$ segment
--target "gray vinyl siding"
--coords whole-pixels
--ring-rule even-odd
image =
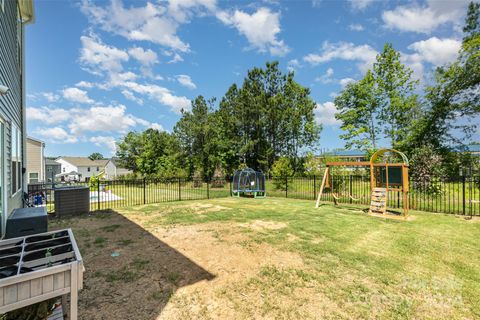
[[[4,121],[5,125],[5,152],[6,150],[5,166],[7,198],[7,211],[9,215],[14,208],[22,207],[22,192],[18,192],[14,198],[11,194],[11,134],[12,122],[22,131],[22,81],[21,50],[18,40],[22,38],[22,34],[18,35],[18,31],[22,31],[23,28],[18,28],[18,21],[17,16],[18,12],[17,1],[5,1],[5,9],[3,13],[0,9],[0,84],[7,86],[10,90],[7,94],[0,96],[0,115]],[[23,150],[23,137],[21,138],[22,143],[21,150]],[[24,159],[22,159],[22,165],[24,165]]]

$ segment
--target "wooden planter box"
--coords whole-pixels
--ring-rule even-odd
[[[14,310],[52,298],[70,293],[70,319],[77,319],[78,292],[83,286],[83,274],[84,270],[82,258],[70,228],[65,230],[55,231],[24,237],[16,238],[0,241],[0,314]]]

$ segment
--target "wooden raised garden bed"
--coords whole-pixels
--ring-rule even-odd
[[[82,258],[70,228],[64,230],[56,231],[0,241],[0,314],[14,310],[49,299],[70,293],[70,319],[77,319],[78,292],[83,286],[83,274],[84,270]]]

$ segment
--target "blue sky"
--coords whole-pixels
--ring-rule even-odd
[[[46,155],[87,155],[96,151],[108,156],[114,153],[115,141],[129,131],[151,127],[170,131],[178,119],[180,108],[189,108],[190,100],[199,95],[221,98],[232,83],[241,84],[247,70],[255,66],[263,66],[268,61],[278,60],[283,70],[295,70],[297,82],[311,88],[311,96],[317,103],[316,118],[324,127],[318,148],[343,148],[338,121],[334,120],[335,107],[332,101],[346,83],[359,79],[372,64],[385,42],[390,42],[401,52],[404,63],[413,69],[416,77],[424,84],[428,83],[434,67],[453,61],[456,57],[461,41],[464,18],[468,1],[442,1],[388,2],[367,0],[335,1],[217,1],[213,0],[129,1],[110,1],[35,1],[36,22],[27,27],[26,39],[27,97],[27,128],[29,135],[46,141]]]

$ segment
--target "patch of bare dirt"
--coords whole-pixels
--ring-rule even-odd
[[[238,224],[242,227],[244,227],[252,229],[257,231],[272,230],[277,230],[285,228],[288,224],[281,222],[270,221],[258,220],[254,220],[253,222]]]
[[[297,302],[308,298],[299,292],[298,299],[291,300],[292,296],[274,297],[273,291],[265,295],[259,294],[256,287],[251,288],[251,279],[258,277],[262,269],[272,266],[281,270],[306,268],[302,258],[296,254],[279,250],[265,243],[259,244],[252,240],[244,228],[248,227],[254,230],[276,230],[286,227],[284,223],[257,220],[247,226],[235,223],[213,223],[185,226],[156,226],[149,231],[145,230],[143,215],[133,212],[126,217],[112,211],[106,214],[55,221],[51,224],[51,230],[72,226],[83,257],[86,270],[84,277],[84,287],[79,296],[79,319],[202,319],[215,318],[219,319],[248,318],[253,314],[265,314],[266,318],[272,318],[272,310],[268,310],[268,305],[272,304],[285,307],[281,314],[296,314]],[[308,305],[302,302],[306,309],[302,311],[305,316],[309,314]],[[311,288],[309,295],[315,295]],[[115,258],[111,253],[120,254]],[[212,207],[201,206],[208,210]]]

